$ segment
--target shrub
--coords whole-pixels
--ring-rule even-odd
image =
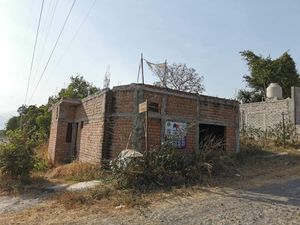
[[[258,141],[262,141],[263,146],[264,145],[271,142],[276,144],[278,146],[284,146],[287,144],[298,148],[299,141],[299,135],[297,132],[296,126],[289,121],[287,121],[283,124],[282,122],[276,124],[272,127],[268,127],[267,131],[260,128],[256,128],[249,126],[242,130],[242,138],[247,139],[254,139]]]
[[[285,124],[281,123],[276,124],[271,130],[270,128],[269,135],[270,137],[275,140],[275,144],[277,145],[281,145],[290,144],[292,145],[296,143],[299,138],[299,135],[297,134],[296,127],[290,122],[286,122]]]
[[[0,166],[1,174],[10,176],[14,178],[21,178],[22,181],[28,178],[34,166],[34,154],[32,145],[26,141],[26,138],[22,135],[21,131],[15,130],[17,131],[9,131],[7,134],[9,141],[10,142],[0,145]]]
[[[228,173],[234,171],[234,163],[225,152],[223,142],[211,137],[205,141],[198,154],[194,153],[183,152],[180,150],[176,150],[169,142],[156,149],[151,150],[148,154],[141,157],[132,159],[125,168],[116,166],[117,162],[112,163],[115,174],[116,174],[119,188],[131,188],[146,189],[160,186],[169,187],[174,185],[189,184],[202,180],[203,177],[216,175],[223,172]]]

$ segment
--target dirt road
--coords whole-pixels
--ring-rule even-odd
[[[187,224],[226,224],[230,225],[237,224],[300,224],[300,178],[282,183],[276,183],[267,185],[257,188],[245,190],[234,190],[229,188],[221,190],[208,191],[207,195],[204,199],[193,196],[183,199],[173,200],[154,206],[137,210],[130,215],[114,216],[106,216],[102,214],[96,214],[85,217],[78,218],[77,221],[62,223],[67,224],[168,224],[172,225]]]
[[[18,207],[22,207],[29,199],[15,199],[9,202],[7,198],[2,198],[5,210],[0,211],[0,224],[73,224],[103,224],[107,225],[120,224],[128,225],[157,224],[167,225],[212,224],[244,225],[253,224],[257,225],[264,224],[300,224],[300,165],[299,161],[292,161],[284,155],[277,159],[272,158],[273,162],[262,161],[262,165],[258,164],[253,164],[240,171],[242,175],[234,178],[228,178],[213,187],[203,188],[203,186],[196,187],[191,190],[187,189],[187,194],[183,194],[185,195],[174,193],[160,201],[152,200],[150,205],[141,207],[116,209],[112,206],[110,208],[106,206],[108,199],[100,204],[90,205],[73,206],[69,209],[59,204],[54,200],[49,200],[35,199],[37,202],[32,209],[28,209],[20,211]]]
[[[96,213],[82,213],[80,216],[71,210],[51,216],[51,211],[46,214],[38,216],[29,222],[32,224],[113,224],[168,224],[173,225],[186,224],[231,224],[229,225],[239,224],[300,224],[300,177],[298,178],[279,183],[278,182],[250,189],[216,188],[207,188],[202,190],[200,194],[193,194],[188,197],[182,197],[174,199],[169,199],[163,202],[157,203],[145,208],[119,210],[115,209],[115,213],[110,213],[106,214],[102,212]],[[27,225],[29,221],[23,221],[19,216],[18,220],[1,220],[3,213],[0,217],[1,224],[22,224],[23,222]]]

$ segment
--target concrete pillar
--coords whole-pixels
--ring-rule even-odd
[[[134,106],[134,114],[133,125],[132,136],[130,146],[131,146],[136,150],[142,152],[143,148],[144,149],[141,142],[141,139],[144,135],[144,131],[143,124],[144,114],[141,114],[138,112],[139,104],[140,103],[144,101],[144,91],[138,86],[136,86],[134,92],[134,100],[133,98]]]

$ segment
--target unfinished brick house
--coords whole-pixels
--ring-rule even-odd
[[[185,130],[185,134],[175,144],[180,151],[189,152],[198,151],[199,146],[205,135],[213,134],[225,140],[225,149],[229,152],[239,152],[239,105],[237,101],[188,93],[149,85],[131,84],[107,89],[81,100],[64,99],[52,106],[52,118],[49,145],[49,156],[55,163],[68,162],[74,159],[84,162],[97,163],[101,164],[116,157],[119,153],[127,147],[143,152],[145,148],[145,139],[144,130],[145,120],[144,114],[138,112],[139,104],[147,99],[149,104],[148,123],[148,144],[150,149],[161,144],[165,139],[167,135],[171,135],[179,126]]]

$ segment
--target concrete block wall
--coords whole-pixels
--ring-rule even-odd
[[[291,114],[292,112],[292,120],[297,127],[299,127],[300,123],[300,87],[292,87],[291,89],[292,107]],[[299,128],[296,129],[299,130]]]
[[[241,127],[240,125],[241,130],[247,129],[248,127],[257,128],[264,130],[264,131],[273,128],[277,124],[282,122],[282,113],[284,113],[285,121],[289,121],[293,123],[293,99],[288,98],[283,100],[276,100],[261,102],[242,104],[240,106],[240,114],[241,116],[240,121]]]

